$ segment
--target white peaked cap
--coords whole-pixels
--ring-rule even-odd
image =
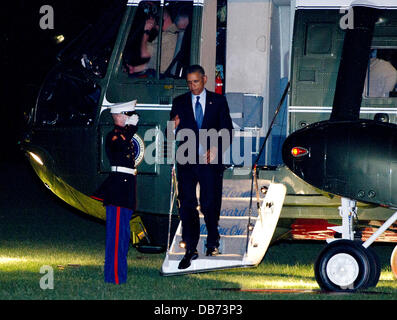
[[[132,100],[134,101],[131,101],[123,103],[118,103],[111,106],[110,107],[110,111],[112,114],[116,114],[120,113],[127,112],[135,111],[135,107],[137,102],[137,100]]]

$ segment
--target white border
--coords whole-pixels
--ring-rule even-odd
[[[289,106],[289,113],[331,113],[332,111],[332,107],[330,106]],[[377,113],[382,113],[397,114],[397,108],[382,108],[376,107],[378,108],[370,107],[361,107],[360,109],[360,113],[366,114]]]
[[[391,9],[397,9],[397,0],[354,0],[356,1],[350,0],[336,0],[332,1],[316,0],[296,0],[296,9],[323,9],[340,8],[344,8],[352,6],[358,6],[358,5],[376,8]]]

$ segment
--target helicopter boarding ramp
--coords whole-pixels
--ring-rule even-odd
[[[219,250],[221,254],[214,256],[205,256],[206,229],[203,215],[200,212],[200,240],[197,249],[200,256],[186,269],[178,269],[179,263],[185,253],[185,249],[180,248],[182,226],[180,222],[162,266],[161,275],[168,276],[231,268],[254,267],[258,265],[264,257],[274,233],[283,204],[287,188],[282,184],[270,183],[266,195],[259,199],[261,209],[257,211],[257,198],[253,196],[251,217],[249,216],[250,200],[250,180],[229,180],[224,182],[221,214],[219,222],[220,242]]]

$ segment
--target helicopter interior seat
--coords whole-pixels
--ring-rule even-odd
[[[162,77],[170,77],[178,79],[185,77],[185,69],[189,66],[190,62],[190,52],[191,32],[191,28],[190,24],[183,33],[183,37],[179,38],[175,50],[174,57],[167,69],[164,73]]]
[[[397,84],[397,73],[396,54],[396,50],[384,49],[372,49],[371,52],[370,59],[368,63],[367,74],[365,82],[365,94],[369,97],[381,98],[382,97],[395,97],[396,95],[395,89]]]

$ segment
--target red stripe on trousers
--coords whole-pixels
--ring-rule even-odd
[[[119,233],[120,215],[120,207],[117,207],[116,227],[115,234],[115,251],[114,264],[115,280],[116,284],[119,284],[118,273],[118,251],[119,237]]]

